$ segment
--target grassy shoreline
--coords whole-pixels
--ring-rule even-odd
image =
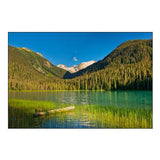
[[[33,114],[35,111],[35,109],[42,109],[43,111],[47,111],[53,109],[61,108],[66,107],[69,105],[67,104],[57,105],[57,104],[51,101],[40,101],[30,100],[14,99],[9,99],[8,104],[8,106],[14,108],[19,109],[23,109],[24,112]]]
[[[99,91],[105,92],[104,91],[110,92],[117,91],[153,91],[151,90],[8,90],[8,92],[55,92],[68,91],[74,91],[78,92],[85,91],[96,91],[94,92]]]
[[[8,92],[55,92],[68,91],[79,91],[77,92],[84,91],[107,91],[105,90],[8,90]]]
[[[100,126],[104,127],[108,124],[112,126],[111,128],[152,128],[152,109],[148,109],[140,108],[139,109],[135,108],[117,108],[113,106],[101,107],[103,106],[93,105],[74,105],[76,110],[72,111],[72,116],[73,120],[75,117],[82,121],[81,115],[84,114],[88,117],[89,122],[93,122],[100,124]],[[45,111],[53,109],[68,107],[68,106],[72,104],[57,104],[53,102],[47,101],[37,101],[31,100],[13,99],[9,99],[9,103],[8,101],[10,111],[11,109],[15,110],[15,109],[27,114],[32,114],[36,111],[34,110],[39,108]]]

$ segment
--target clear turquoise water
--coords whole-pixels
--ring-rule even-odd
[[[135,108],[135,107],[140,108],[152,108],[152,91],[56,91],[54,92],[10,92],[9,94],[9,98],[13,98],[29,100],[51,101],[53,101],[57,103],[58,104],[63,103],[76,104],[80,104],[84,105],[86,104],[91,105],[110,106],[120,107]]]
[[[113,106],[119,108],[142,108],[146,110],[152,109],[152,91],[60,91],[54,92],[9,92],[9,98],[29,100],[52,101],[57,103],[57,105],[63,103],[80,105],[83,106],[87,105],[90,107],[95,105],[95,110],[97,110],[96,106],[98,105],[98,110],[109,106]],[[84,113],[83,111],[78,113],[74,111],[70,112],[56,114],[51,116],[39,117],[34,118],[33,115],[26,114],[23,110],[19,110],[12,108],[14,109],[9,109],[8,120],[8,124],[9,128],[114,128],[118,127],[118,124],[114,126],[107,123],[101,116],[103,115],[96,114],[93,112]],[[96,120],[94,119],[96,116]]]

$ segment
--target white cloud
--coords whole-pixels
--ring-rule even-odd
[[[78,61],[76,57],[73,57],[74,62],[75,61]]]

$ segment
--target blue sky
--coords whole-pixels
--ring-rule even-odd
[[[82,62],[87,62],[85,61],[93,60],[97,61],[102,59],[107,55],[119,45],[124,42],[128,40],[139,39],[148,39],[152,38],[152,33],[150,32],[94,32],[63,32],[59,33],[53,32],[9,32],[8,37],[9,45],[17,47],[26,47],[36,52],[40,52],[47,59],[55,65],[62,64],[64,64],[68,66],[76,65]]]

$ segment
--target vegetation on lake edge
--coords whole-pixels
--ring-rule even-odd
[[[152,109],[138,108],[119,108],[111,106],[103,107],[105,106],[93,105],[75,105],[75,109],[72,113],[72,118],[76,117],[77,119],[81,120],[81,115],[84,114],[87,116],[89,122],[93,122],[94,120],[94,123],[100,124],[100,127],[104,128],[107,126],[111,126],[108,128],[152,128]],[[71,104],[60,104],[60,105],[53,102],[43,101],[24,100],[18,99],[9,99],[9,113],[16,109],[26,114],[32,114],[36,111],[34,110],[39,108],[45,111],[57,108],[62,108],[67,107]],[[64,116],[64,115],[65,114],[61,115]]]
[[[53,109],[61,108],[69,106],[67,105],[69,104],[64,104],[58,105],[55,103],[51,101],[39,101],[31,100],[15,99],[9,99],[8,103],[9,107],[12,107],[17,109],[21,109],[25,112],[28,113],[32,113],[32,114],[34,113],[36,109],[42,109],[43,111],[47,111]]]

